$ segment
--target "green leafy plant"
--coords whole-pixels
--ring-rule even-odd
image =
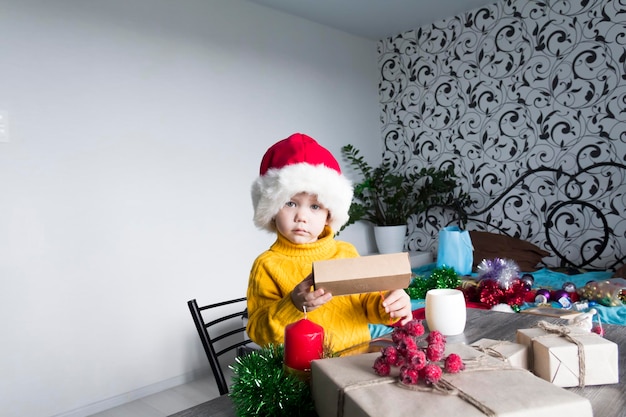
[[[451,208],[459,213],[463,223],[465,210],[472,202],[469,195],[461,190],[456,191],[459,186],[453,165],[449,165],[446,169],[423,168],[417,172],[405,174],[395,170],[387,163],[383,163],[377,167],[370,166],[360,154],[358,149],[349,144],[342,147],[342,156],[356,172],[360,174],[362,178],[361,182],[355,183],[354,196],[349,212],[350,218],[344,227],[361,220],[370,222],[377,226],[393,226],[406,224],[411,215],[424,212],[435,206]]]

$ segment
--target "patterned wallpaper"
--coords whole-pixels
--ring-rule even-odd
[[[543,260],[549,266],[572,266],[591,269],[613,268],[624,263],[626,252],[626,69],[626,0],[552,1],[506,0],[379,41],[379,53],[381,120],[385,150],[383,158],[403,170],[417,170],[424,166],[443,166],[453,164],[464,188],[477,201],[469,210],[468,230],[486,230],[520,238],[534,243],[553,254]],[[454,213],[440,210],[414,216],[409,221],[408,249],[436,251],[438,230],[454,220]]]

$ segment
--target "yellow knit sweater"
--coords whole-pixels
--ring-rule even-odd
[[[262,346],[272,343],[279,344],[284,342],[284,330],[287,325],[303,318],[304,314],[293,305],[290,294],[294,287],[312,272],[313,261],[341,258],[358,257],[358,253],[352,244],[335,240],[331,229],[327,227],[316,242],[308,244],[294,244],[279,234],[275,243],[257,258],[252,266],[247,294],[249,319],[247,327],[247,332],[252,340]],[[382,296],[378,293],[335,296],[331,301],[306,314],[308,319],[324,328],[325,339],[334,352],[371,340],[368,323],[379,324],[389,324],[391,319],[382,306]]]

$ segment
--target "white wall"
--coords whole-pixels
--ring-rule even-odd
[[[312,135],[338,155],[341,146],[352,142],[372,158],[381,151],[377,82],[376,44],[239,0],[90,0],[0,0],[0,110],[8,115],[10,142],[0,144],[0,326],[0,415],[9,416],[80,415],[98,411],[155,388],[183,381],[207,366],[185,303],[194,297],[205,303],[245,294],[249,269],[254,257],[272,243],[272,236],[253,228],[249,188],[258,171],[261,156],[267,147],[297,130]],[[371,248],[363,240],[364,230],[348,229],[340,237],[353,241],[365,253]]]

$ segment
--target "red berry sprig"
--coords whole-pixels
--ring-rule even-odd
[[[421,340],[417,339],[425,333],[421,320],[412,320],[404,326],[394,328],[391,337],[395,345],[382,348],[380,356],[376,358],[373,367],[376,374],[380,376],[389,376],[392,367],[400,367],[399,378],[402,383],[409,385],[415,385],[422,381],[427,385],[436,384],[440,379],[443,372],[450,373],[457,373],[466,368],[460,356],[453,353],[445,357],[446,337],[437,331],[430,332],[426,338]]]

